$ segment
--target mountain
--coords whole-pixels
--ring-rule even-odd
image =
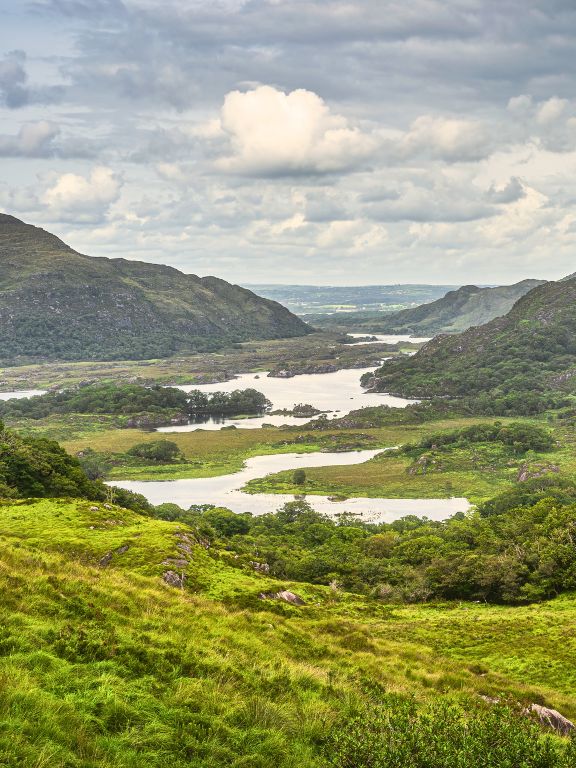
[[[270,339],[304,335],[310,331],[310,327],[279,304],[215,277],[200,277],[182,273],[172,267],[122,259],[95,258],[78,253],[52,234],[5,214],[0,214],[0,363],[16,364],[34,360],[145,359],[219,348],[230,343],[258,339]]]
[[[558,282],[548,282],[537,287],[521,298],[506,315],[481,326],[471,328],[458,335],[441,335],[424,345],[414,357],[388,361],[376,373],[374,389],[417,397],[449,396],[478,398],[481,394],[491,398],[512,397],[526,404],[539,394],[559,390],[568,391],[576,389],[576,277]]]
[[[537,286],[542,285],[545,281],[528,279],[509,286],[493,287],[482,287],[467,285],[448,292],[441,298],[417,307],[404,309],[397,312],[367,318],[359,315],[355,324],[353,316],[344,317],[343,322],[347,325],[354,324],[357,328],[364,327],[371,332],[394,333],[403,334],[410,333],[416,336],[431,336],[441,333],[457,333],[476,325],[481,325],[508,312],[517,300]]]

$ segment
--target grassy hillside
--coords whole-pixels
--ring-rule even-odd
[[[508,314],[485,325],[470,329],[459,335],[437,337],[427,344],[412,358],[388,361],[376,372],[375,389],[419,397],[448,396],[474,399],[478,402],[510,401],[529,412],[532,401],[537,406],[547,392],[573,392],[576,361],[576,278],[564,281],[547,283],[534,289],[517,302]]]
[[[514,609],[477,604],[450,604],[407,607],[385,605],[327,588],[279,582],[238,565],[230,553],[210,547],[184,527],[84,501],[42,500],[1,504],[0,594],[0,670],[1,700],[0,764],[12,767],[153,768],[178,767],[283,768],[369,767],[385,747],[395,750],[396,764],[414,768],[476,765],[481,756],[487,768],[521,764],[527,768],[569,768],[575,755],[558,740],[548,742],[525,719],[484,703],[479,695],[550,704],[569,716],[576,716],[572,629],[576,616],[576,601],[569,596],[539,606]],[[258,594],[290,587],[306,601],[302,607],[259,598]],[[385,745],[377,724],[388,717],[396,738]],[[169,570],[184,576],[183,586],[170,586],[163,577]],[[368,756],[362,754],[368,732],[372,734]],[[407,755],[398,763],[400,751],[409,747]]]
[[[311,321],[318,325],[338,323],[342,327],[346,326],[374,333],[410,334],[422,337],[434,336],[440,333],[459,333],[471,327],[481,325],[507,313],[517,300],[534,288],[544,283],[544,281],[527,279],[509,286],[491,287],[480,288],[471,284],[448,292],[445,296],[429,303],[391,313],[370,315],[359,313],[319,321],[315,318]]]
[[[39,360],[81,360],[144,359],[164,357],[179,353],[219,348],[225,344],[253,339],[270,339],[307,334],[310,329],[281,305],[214,277],[199,278],[194,275],[186,275],[170,267],[120,259],[94,258],[77,253],[52,234],[0,213],[0,362],[13,364]]]

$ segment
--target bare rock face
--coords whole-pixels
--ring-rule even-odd
[[[558,711],[536,704],[531,704],[527,711],[535,714],[542,725],[544,725],[554,730],[561,735],[568,736],[576,730],[576,726],[569,720],[562,715]]]
[[[264,600],[267,599],[271,599],[280,600],[288,603],[293,605],[300,606],[305,605],[304,600],[294,593],[286,590],[275,593],[260,593],[259,598]]]
[[[185,581],[185,575],[176,573],[175,571],[170,570],[163,573],[163,580],[170,586],[177,588],[183,588]]]

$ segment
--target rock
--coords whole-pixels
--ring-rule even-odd
[[[99,507],[95,506],[90,506],[90,511],[99,511]]]
[[[259,598],[264,600],[268,599],[272,599],[281,600],[290,604],[300,606],[305,605],[304,600],[294,593],[286,590],[275,593],[260,593]]]
[[[113,556],[113,552],[111,551],[107,553],[99,560],[99,565],[103,567],[107,566],[111,561]]]
[[[185,579],[185,575],[176,573],[175,571],[170,570],[163,573],[163,580],[169,585],[173,587],[180,588],[184,588]]]
[[[294,605],[303,605],[305,604],[304,600],[294,593],[287,591],[282,591],[277,593],[277,598],[287,602]]]
[[[517,482],[524,482],[531,479],[538,479],[549,473],[559,473],[560,469],[559,466],[547,463],[543,464],[537,464],[530,466],[526,464],[521,465],[517,478]]]
[[[265,574],[269,574],[270,570],[270,565],[267,563],[262,563],[255,561],[250,561],[249,564],[255,571]]]
[[[531,704],[525,711],[528,713],[534,713],[542,725],[546,726],[554,730],[562,736],[567,736],[576,730],[576,726],[569,720],[557,711],[537,704]]]
[[[121,546],[115,550],[109,552],[104,555],[99,561],[99,565],[103,567],[107,566],[111,561],[114,555],[120,555],[125,553],[129,549],[129,545],[127,544]]]

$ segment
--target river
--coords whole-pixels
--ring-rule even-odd
[[[285,503],[294,500],[295,496],[276,494],[246,494],[241,490],[248,481],[273,473],[300,468],[358,464],[372,459],[383,450],[379,449],[334,453],[283,454],[260,456],[247,459],[244,468],[236,473],[217,477],[168,481],[116,481],[110,484],[144,495],[153,505],[172,502],[186,509],[193,504],[211,504],[228,508],[237,513],[248,512],[259,515],[275,511]],[[389,522],[409,514],[428,517],[434,520],[442,520],[458,512],[469,510],[470,504],[465,498],[428,499],[351,498],[344,501],[332,501],[326,496],[308,495],[306,499],[317,511],[333,516],[343,512],[351,512],[370,522]]]

